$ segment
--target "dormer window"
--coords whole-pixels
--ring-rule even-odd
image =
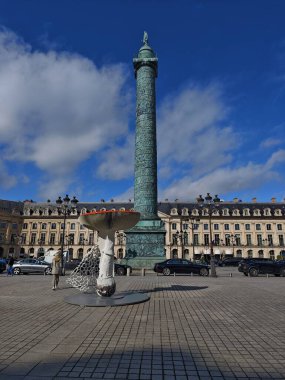
[[[187,208],[183,208],[182,210],[182,214],[183,216],[188,215],[188,209]]]
[[[224,216],[228,216],[229,214],[229,209],[225,208],[222,210],[222,212]]]
[[[176,208],[172,208],[171,211],[171,215],[177,215],[177,209]]]

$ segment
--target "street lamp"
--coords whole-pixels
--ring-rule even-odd
[[[177,255],[178,253],[178,246],[181,246],[182,252],[182,258],[184,258],[184,247],[187,243],[187,239],[188,235],[186,230],[180,231],[179,233],[178,229],[174,235],[175,243],[175,244],[177,247]]]
[[[213,250],[212,229],[212,218],[213,212],[217,210],[217,206],[218,206],[220,202],[220,198],[216,195],[213,199],[209,192],[205,197],[205,199],[204,199],[201,194],[197,199],[198,204],[202,207],[205,207],[202,209],[206,210],[209,217],[210,237],[210,251],[211,261],[210,259],[211,272],[210,276],[213,277],[217,277],[215,265],[215,262]]]
[[[118,245],[120,246],[119,253],[119,257],[117,258],[122,259],[123,257],[123,247],[125,242],[125,238],[126,236],[124,232],[117,232]]]
[[[74,196],[72,200],[71,201],[69,197],[66,193],[65,199],[64,197],[63,201],[60,195],[56,201],[57,206],[58,204],[58,209],[62,211],[64,216],[63,223],[63,229],[61,243],[61,257],[62,263],[61,261],[62,267],[62,273],[60,274],[64,275],[64,258],[63,254],[64,248],[65,232],[66,222],[66,218],[69,213],[76,208],[78,201],[75,196]]]

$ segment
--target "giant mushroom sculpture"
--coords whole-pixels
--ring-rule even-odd
[[[126,292],[113,296],[116,290],[116,286],[113,274],[114,255],[113,242],[116,230],[126,230],[136,225],[140,218],[140,213],[132,210],[111,210],[109,211],[99,211],[91,212],[80,215],[79,220],[80,223],[89,229],[98,231],[98,235],[105,240],[103,250],[101,251],[101,255],[99,267],[99,274],[97,281],[96,291],[99,297],[94,296],[94,294],[82,294],[65,298],[66,302],[79,305],[92,306],[114,306],[131,304],[143,302],[149,300],[150,297],[144,293],[140,293]]]
[[[98,211],[82,214],[79,218],[80,223],[91,230],[97,230],[99,236],[105,240],[103,251],[101,252],[101,256],[99,270],[99,275],[97,281],[97,295],[108,297],[115,293],[116,286],[113,274],[114,255],[113,242],[115,231],[128,229],[134,226],[139,221],[140,213],[133,211],[111,210],[109,211]]]

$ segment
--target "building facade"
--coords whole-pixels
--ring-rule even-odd
[[[211,217],[212,236],[210,236],[209,217],[206,206],[201,207],[197,202],[158,202],[158,214],[163,222],[166,233],[164,249],[166,258],[207,259],[210,254],[210,242],[212,241],[214,254],[217,259],[233,256],[242,257],[253,257],[278,258],[285,253],[285,202],[277,202],[273,197],[271,202],[257,202],[254,198],[252,202],[242,202],[237,199],[229,202],[221,202],[214,210]],[[63,235],[63,213],[56,203],[37,203],[29,201],[22,202],[2,201],[0,203],[0,257],[6,257],[10,254],[17,258],[24,257],[37,257],[41,256],[50,249],[56,249],[60,247],[64,238],[64,247],[69,250],[70,259],[80,259],[85,256],[97,239],[97,233],[87,229],[78,222],[79,213],[97,210],[126,209],[133,209],[133,203],[104,202],[92,203],[78,203],[75,209],[71,209],[66,218],[65,231]],[[118,231],[115,238],[115,256],[120,259],[125,258],[126,248],[126,239],[124,231]]]

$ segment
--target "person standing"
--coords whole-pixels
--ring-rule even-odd
[[[14,256],[10,256],[8,260],[7,267],[7,276],[9,275],[13,276],[13,265],[15,261],[13,257]]]
[[[53,284],[53,285],[52,289],[55,290],[58,288],[59,278],[59,277],[61,273],[61,257],[62,253],[60,248],[56,253],[54,257],[53,256],[52,265]]]

